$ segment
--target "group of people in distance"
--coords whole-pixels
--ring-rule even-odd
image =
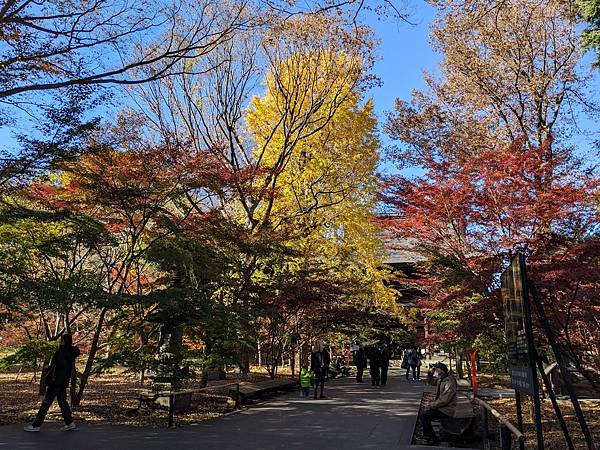
[[[325,346],[321,340],[316,340],[312,347],[310,365],[310,369],[308,364],[303,365],[300,372],[300,382],[302,393],[302,397],[307,398],[310,393],[310,387],[314,385],[314,398],[324,398],[324,384],[327,377],[331,360],[329,349]],[[365,348],[360,346],[354,355],[354,360],[357,370],[357,382],[363,383],[363,374],[368,362],[370,371],[372,387],[385,386],[387,382],[390,359],[390,352],[386,342],[379,343],[381,344],[369,346]]]
[[[390,359],[390,352],[387,343],[383,342],[382,343],[364,348],[360,345],[354,354],[354,363],[357,369],[356,380],[358,383],[362,383],[364,370],[369,363],[369,370],[371,378],[371,383],[373,387],[382,386],[386,386],[387,382]]]
[[[60,344],[43,376],[46,386],[44,399],[34,422],[23,429],[29,432],[39,432],[52,401],[57,398],[65,423],[61,430],[68,431],[76,429],[66,397],[66,390],[70,380],[75,360],[80,354],[79,349],[72,345],[72,336],[65,333],[61,338]],[[435,363],[432,368],[432,376],[437,386],[435,400],[427,405],[420,413],[420,418],[426,443],[431,444],[440,443],[432,427],[432,422],[447,417],[452,417],[457,404],[457,382],[443,363]],[[382,343],[364,348],[360,346],[354,354],[354,362],[357,368],[356,381],[361,384],[364,370],[368,363],[373,387],[386,385],[390,358],[390,353],[387,343]],[[312,348],[310,370],[308,364],[303,365],[300,374],[300,379],[303,397],[309,397],[310,386],[314,384],[314,398],[324,398],[324,384],[327,377],[331,358],[329,350],[321,340],[316,340]],[[412,371],[412,380],[418,380],[420,376],[421,352],[412,347],[404,353],[402,367],[406,369],[406,380],[410,379],[408,374]]]
[[[406,370],[406,380],[411,380],[415,381],[420,379],[420,372],[422,353],[414,347],[407,349],[404,355],[401,367]]]
[[[432,422],[448,417],[453,417],[457,402],[457,382],[455,378],[449,371],[446,365],[442,363],[435,363],[430,370],[430,375],[436,385],[436,398],[420,412],[420,420],[423,427],[424,443],[437,445],[439,441],[432,426]],[[390,359],[390,351],[387,344],[384,342],[379,344],[365,347],[361,346],[354,352],[354,363],[356,367],[356,383],[362,383],[364,370],[368,364],[371,377],[372,387],[386,386]],[[312,349],[310,370],[307,363],[301,368],[300,379],[303,397],[309,397],[310,386],[314,384],[314,398],[317,399],[319,388],[320,392],[319,398],[324,398],[323,391],[330,360],[328,348],[320,341],[316,341]],[[421,353],[417,348],[410,348],[404,352],[401,368],[406,369],[406,380],[416,381],[420,379]]]

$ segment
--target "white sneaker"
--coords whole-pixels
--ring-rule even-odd
[[[24,427],[24,431],[29,432],[38,432],[40,431],[40,427],[35,427],[31,424]]]
[[[71,423],[67,425],[65,425],[60,428],[61,431],[71,431],[76,429],[76,426],[74,422]]]

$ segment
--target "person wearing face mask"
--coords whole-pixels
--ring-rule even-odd
[[[435,400],[428,405],[420,414],[420,418],[426,443],[430,445],[435,445],[439,444],[439,440],[432,426],[432,422],[438,420],[448,417],[453,417],[455,412],[457,401],[457,382],[454,376],[450,375],[447,366],[441,362],[434,365],[433,377],[437,380],[437,388]]]

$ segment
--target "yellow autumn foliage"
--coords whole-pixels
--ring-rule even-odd
[[[352,300],[395,310],[394,292],[382,282],[388,274],[381,268],[383,257],[381,243],[377,236],[378,228],[372,220],[375,208],[376,170],[380,145],[376,130],[377,124],[371,100],[363,102],[355,82],[361,75],[361,62],[340,53],[313,52],[308,54],[298,54],[283,62],[266,79],[264,96],[254,98],[246,115],[247,132],[255,141],[255,157],[273,184],[273,201],[261,211],[274,229],[285,229],[289,235],[295,237],[290,245],[304,256],[301,263],[307,266],[319,264],[335,271],[358,286],[362,286]]]

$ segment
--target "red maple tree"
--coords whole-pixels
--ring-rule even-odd
[[[499,290],[499,274],[515,251],[525,252],[530,269],[529,275],[537,284],[543,297],[546,311],[565,351],[585,375],[583,359],[596,368],[600,345],[600,337],[594,332],[600,324],[600,252],[598,198],[600,179],[569,149],[555,149],[551,138],[539,147],[528,146],[521,140],[509,146],[461,158],[429,154],[422,160],[426,175],[415,179],[400,176],[388,177],[382,193],[382,200],[396,211],[398,217],[384,220],[384,226],[393,229],[400,238],[405,238],[429,259],[420,282],[430,295],[417,304],[434,325],[432,340],[465,339],[472,344],[477,337],[503,332],[504,318]]]

